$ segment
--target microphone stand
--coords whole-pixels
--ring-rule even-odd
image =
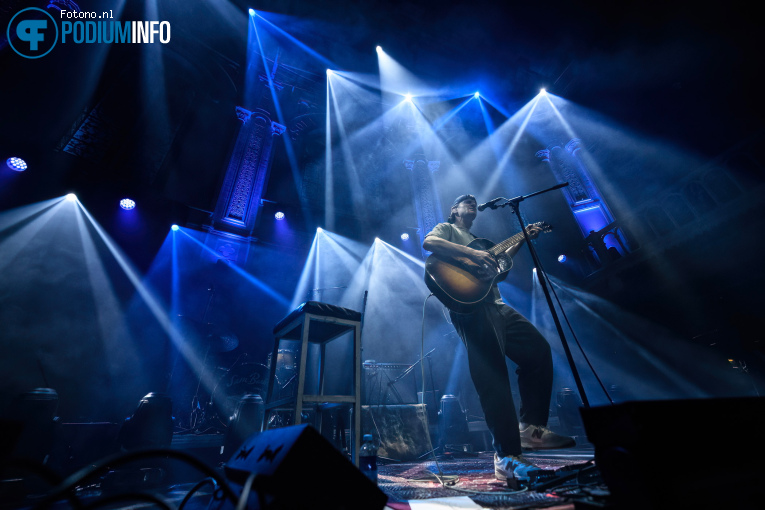
[[[510,206],[516,215],[524,235],[525,240],[536,268],[540,275],[539,280],[568,361],[579,393],[584,407],[589,408],[590,406],[577,368],[563,331],[558,315],[556,311],[547,285],[546,276],[527,230],[523,222],[520,211],[520,202],[537,195],[570,185],[566,182],[554,186],[550,188],[538,191],[530,194],[509,199],[504,199],[507,201],[499,205],[495,203],[487,206],[492,209],[500,207]]]

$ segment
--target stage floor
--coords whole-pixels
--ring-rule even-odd
[[[580,442],[579,446],[567,449],[524,452],[526,457],[542,468],[548,470],[548,476],[524,488],[511,489],[507,483],[494,479],[493,453],[487,452],[438,456],[438,463],[430,456],[420,461],[383,463],[378,468],[378,486],[388,497],[387,510],[420,510],[460,508],[528,509],[539,508],[573,509],[575,503],[586,502],[586,508],[608,508],[608,492],[592,462],[594,451],[592,445]],[[195,483],[179,483],[171,487],[155,486],[153,490],[136,487],[136,491],[153,493],[169,503],[168,509],[182,506],[183,510],[207,510],[213,497],[210,484],[199,488],[185,503],[181,504]],[[81,486],[75,492],[84,505],[103,504],[105,493]],[[150,503],[125,500],[115,501],[102,508],[129,510],[141,508],[161,508]],[[39,499],[35,497],[9,505],[0,502],[0,508],[34,508]],[[327,484],[327,490],[340,493],[346,489],[344,480],[339,477],[332,483]],[[72,508],[68,501],[59,501],[49,507],[57,509]],[[212,503],[213,508],[233,508],[233,505]]]
[[[608,493],[592,463],[594,451],[592,445],[586,444],[568,449],[524,452],[524,456],[542,468],[550,471],[547,477],[535,483],[529,488],[512,489],[504,482],[497,480],[494,475],[493,452],[483,452],[471,455],[439,456],[438,466],[432,457],[422,461],[390,464],[379,466],[378,485],[389,497],[388,507],[398,510],[436,508],[573,508],[573,501],[588,497],[593,498],[592,491],[600,500]],[[542,490],[533,490],[543,484],[548,486]]]

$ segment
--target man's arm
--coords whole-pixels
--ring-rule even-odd
[[[485,270],[485,266],[496,270],[497,266],[494,257],[486,251],[478,250],[454,243],[433,235],[426,237],[423,244],[423,248],[442,258],[450,259],[466,266],[482,270]]]

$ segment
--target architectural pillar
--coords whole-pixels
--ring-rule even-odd
[[[261,109],[250,111],[237,106],[237,116],[242,122],[235,147],[230,159],[214,213],[213,222],[214,229],[250,239],[257,220],[262,195],[269,178],[274,137],[283,134],[286,128],[282,125],[272,121],[268,112]]]
[[[592,180],[585,164],[579,156],[579,152],[582,148],[581,139],[571,139],[564,147],[554,145],[537,152],[536,156],[549,164],[552,171],[559,182],[569,182],[569,187],[561,188],[590,251],[590,255],[597,265],[603,266],[627,254],[629,250],[626,238],[610,210],[605,200]]]

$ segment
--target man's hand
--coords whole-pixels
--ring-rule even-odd
[[[533,225],[529,224],[526,228],[528,234],[531,239],[533,239],[539,236],[539,234],[543,232],[544,228],[538,225]]]
[[[486,251],[468,248],[469,267],[478,276],[484,278],[489,278],[494,276],[498,271],[497,263],[493,255]]]

